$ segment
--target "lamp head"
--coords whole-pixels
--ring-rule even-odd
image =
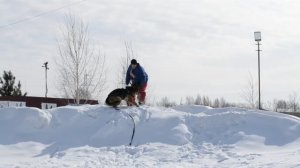
[[[259,31],[255,31],[257,32],[254,32],[255,41],[261,41],[261,32]]]

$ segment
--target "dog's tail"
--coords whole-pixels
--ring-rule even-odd
[[[109,101],[109,97],[107,97],[105,101],[105,102],[108,106],[110,104]]]

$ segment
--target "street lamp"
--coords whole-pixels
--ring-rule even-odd
[[[45,67],[45,74],[46,86],[46,90],[45,97],[47,98],[48,89],[47,84],[47,70],[49,70],[48,66],[48,62],[45,62],[42,67]]]
[[[257,49],[258,53],[258,77],[259,93],[259,109],[263,109],[261,107],[261,98],[260,83],[260,51],[262,50],[260,50],[261,32],[259,31],[255,31],[257,32],[254,32],[255,41],[257,42],[258,50]]]

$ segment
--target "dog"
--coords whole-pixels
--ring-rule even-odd
[[[108,97],[107,97],[105,102],[106,104],[115,108],[119,105],[120,105],[121,101],[124,100],[126,101],[128,106],[130,106],[134,105],[138,107],[139,107],[137,103],[135,101],[135,97],[138,92],[138,89],[135,87],[131,86],[127,86],[124,90],[124,88],[119,88],[114,90],[110,93],[109,93]]]

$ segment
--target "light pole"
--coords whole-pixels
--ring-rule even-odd
[[[260,50],[261,32],[259,31],[255,32],[254,33],[255,41],[257,42],[258,50],[257,49],[258,53],[258,83],[259,87],[258,85],[259,93],[259,109],[263,109],[261,107],[261,97],[260,82],[260,51],[262,50]]]
[[[47,84],[47,70],[49,70],[48,66],[48,62],[45,62],[42,67],[45,67],[45,74],[46,86],[46,90],[45,97],[47,98],[48,89]]]

